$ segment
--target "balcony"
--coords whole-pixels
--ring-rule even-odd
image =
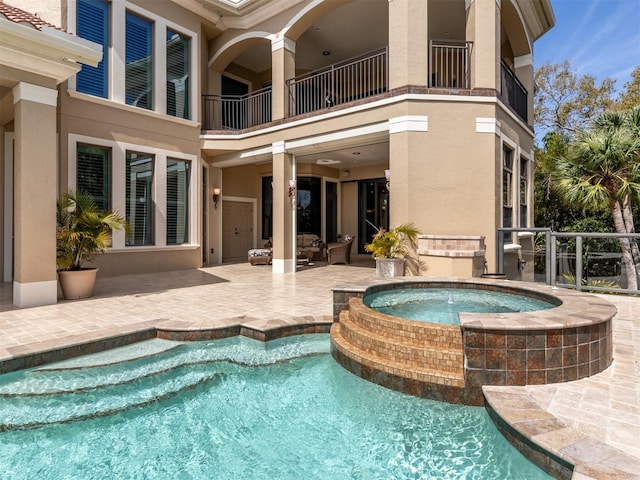
[[[501,61],[501,96],[504,102],[508,104],[518,115],[526,123],[528,123],[528,108],[527,104],[528,100],[528,93],[526,89],[523,85],[517,78],[514,72],[506,65],[504,61]]]
[[[241,130],[271,122],[272,113],[271,102],[271,86],[241,96],[225,95],[203,95],[203,115],[202,130]]]
[[[307,114],[379,95],[389,90],[388,48],[383,48],[286,80],[288,97],[287,118]],[[230,130],[235,131],[250,128],[271,122],[271,87],[266,88],[243,96],[219,95],[203,95],[203,130]],[[424,87],[450,90],[470,89],[470,60],[472,41],[431,40],[429,45],[430,53],[427,77],[429,83]]]
[[[470,76],[471,50],[473,42],[467,41],[430,40],[429,79],[429,87],[434,88],[457,89],[471,89]]]
[[[289,116],[295,116],[373,96],[386,92],[388,87],[387,49],[385,48],[353,58],[291,79],[286,82],[289,95],[289,105],[288,112]]]

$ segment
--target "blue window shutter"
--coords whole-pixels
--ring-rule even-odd
[[[101,0],[78,0],[77,9],[77,32],[78,36],[99,44],[103,46],[103,58],[97,67],[93,67],[88,65],[82,65],[82,69],[77,75],[77,91],[105,98],[108,98],[108,57],[109,35],[109,4]]]

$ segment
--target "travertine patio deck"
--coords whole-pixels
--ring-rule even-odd
[[[0,283],[0,362],[18,357],[85,342],[143,330],[155,326],[173,327],[188,330],[242,324],[261,330],[289,324],[330,322],[333,314],[332,286],[368,283],[375,279],[370,260],[361,259],[351,266],[319,264],[301,267],[296,274],[273,275],[268,266],[252,266],[247,263],[225,265],[186,271],[99,278],[93,298],[79,301],[62,301],[55,305],[20,310],[11,307],[11,284]],[[503,390],[497,393],[519,396],[523,399],[523,408],[531,398],[540,410],[577,431],[585,440],[582,446],[598,449],[589,439],[598,440],[629,455],[620,466],[624,475],[610,478],[636,478],[640,469],[640,312],[640,298],[622,296],[602,295],[619,309],[614,321],[614,362],[607,370],[594,376],[570,383],[522,387],[490,387]],[[596,473],[585,471],[574,474],[575,479],[598,478]],[[503,404],[503,412],[514,406],[506,400]],[[500,414],[498,402],[494,406]]]

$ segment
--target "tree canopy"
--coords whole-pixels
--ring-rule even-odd
[[[535,80],[534,115],[536,129],[544,131],[554,131],[560,133],[576,134],[579,130],[586,128],[591,120],[611,108],[614,104],[615,80],[609,77],[598,83],[593,75],[580,75],[573,70],[568,59],[560,64],[545,63],[535,71]]]
[[[556,165],[557,158],[566,154],[570,144],[581,132],[593,127],[593,120],[604,115],[607,111],[628,109],[640,104],[640,65],[633,70],[631,80],[625,83],[620,93],[615,97],[615,79],[608,78],[599,83],[590,75],[579,75],[568,60],[559,64],[546,63],[535,71],[536,87],[534,105],[534,122],[536,131],[540,132],[535,150],[534,188],[535,192],[535,225],[540,226],[553,226],[559,230],[581,231],[579,227],[587,217],[597,217],[598,221],[588,225],[600,225],[608,231],[613,231],[614,227],[609,213],[596,213],[586,210],[583,206],[572,204],[561,198],[552,187],[553,181],[551,177]],[[638,208],[634,205],[634,211],[637,218]]]
[[[536,88],[534,104],[534,120],[537,131],[543,133],[535,150],[535,225],[550,226],[557,230],[615,232],[627,234],[635,233],[635,226],[640,219],[640,65],[633,70],[630,81],[625,83],[621,91],[616,95],[614,79],[608,78],[599,83],[590,75],[577,75],[568,60],[559,65],[544,64],[535,72]],[[640,251],[636,240],[626,237],[618,240],[622,252],[627,280],[626,287],[636,291],[640,272]]]
[[[624,110],[633,108],[635,106],[640,105],[640,64],[632,71],[631,76],[632,77],[630,81],[625,83],[622,91],[616,102],[616,108]]]

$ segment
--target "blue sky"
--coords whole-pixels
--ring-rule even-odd
[[[640,0],[551,0],[556,19],[556,26],[536,41],[534,48],[534,65],[539,66],[549,60],[552,64],[563,62],[566,58],[570,61],[573,69],[580,75],[589,74],[594,76],[599,80],[609,77],[617,78],[616,87],[619,91],[625,82],[629,82],[631,71],[640,64]]]

